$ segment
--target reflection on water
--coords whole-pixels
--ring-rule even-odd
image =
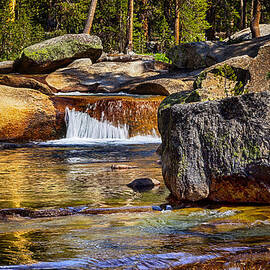
[[[175,269],[268,269],[270,254],[270,206],[241,206],[232,208],[226,207],[211,209],[192,208],[161,212],[100,215],[78,215],[65,217],[32,219],[13,216],[0,222],[0,269]],[[152,205],[164,203],[168,193],[162,183],[161,188],[143,193],[137,193],[128,188],[126,184],[138,177],[151,177],[162,181],[161,172],[155,152],[157,145],[113,145],[79,147],[48,147],[11,150],[0,152],[0,208],[12,207],[55,208],[70,206],[105,206]],[[135,169],[112,171],[109,166],[119,162],[125,164],[139,166]],[[250,268],[243,268],[244,262]]]
[[[76,148],[39,148],[4,151],[0,154],[0,208],[19,207],[29,207],[33,208],[50,207],[61,207],[82,205],[95,206],[150,205],[156,202],[163,202],[167,194],[163,184],[160,189],[141,194],[136,193],[125,185],[136,178],[143,177],[152,177],[162,182],[160,167],[157,163],[158,156],[154,153],[157,145],[153,145],[137,146],[139,145],[121,146],[117,145],[97,146],[92,146]],[[125,164],[138,166],[138,168],[130,170],[120,171],[111,170],[111,165],[118,162],[123,162]]]

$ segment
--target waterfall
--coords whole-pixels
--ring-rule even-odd
[[[112,125],[108,120],[104,120],[104,114],[101,118],[101,121],[91,117],[87,112],[81,112],[74,109],[70,110],[67,106],[65,112],[65,120],[67,128],[66,138],[80,138],[103,139],[129,139],[129,130],[128,125],[125,124],[123,125],[118,124],[117,126]]]

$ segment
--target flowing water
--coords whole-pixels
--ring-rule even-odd
[[[37,218],[33,219],[14,215],[0,221],[0,269],[213,269],[270,269],[270,206],[235,206],[233,207],[218,207],[211,209],[191,208],[168,211],[155,211],[143,213],[125,213],[98,215],[85,215],[79,214],[63,217]],[[163,183],[160,165],[156,162],[159,158],[155,152],[160,140],[156,134],[145,136],[129,137],[127,124],[112,125],[109,121],[96,120],[83,113],[67,109],[66,118],[68,126],[67,138],[60,140],[40,143],[33,147],[0,151],[0,208],[58,209],[62,208],[109,207],[159,205],[165,203],[168,192]],[[142,177],[150,177],[161,181],[161,186],[145,192],[136,192],[126,186],[130,181]],[[124,164],[138,167],[137,168],[122,170],[111,170],[111,164]],[[100,128],[107,131],[101,132]]]

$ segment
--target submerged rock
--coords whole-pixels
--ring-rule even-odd
[[[138,166],[135,166],[123,164],[113,164],[112,166],[111,164],[111,169],[114,170],[120,170],[131,169],[138,168]]]
[[[146,191],[150,190],[156,186],[159,186],[160,184],[160,182],[158,180],[150,178],[139,178],[134,180],[130,183],[126,185],[136,191],[143,192],[141,191]]]
[[[24,141],[31,141],[52,139],[56,137],[56,112],[53,103],[49,98],[49,97],[33,89],[17,88],[1,85],[0,86],[0,141],[15,141],[19,142]]]
[[[72,62],[76,59],[83,58],[90,58],[94,63],[101,56],[103,48],[102,43],[99,37],[95,36],[91,36],[87,34],[68,34],[54,38],[35,44],[24,49],[19,59],[16,60],[15,65],[15,69],[20,73],[47,73],[56,70],[56,69],[67,65]]]
[[[215,201],[238,202],[270,203],[270,177],[268,173],[270,166],[270,140],[269,136],[270,130],[270,92],[261,92],[223,99],[219,101],[211,101],[188,104],[177,104],[175,100],[164,102],[159,111],[159,128],[162,138],[162,170],[165,183],[174,197],[179,201],[185,200],[196,201],[204,199],[210,199]]]

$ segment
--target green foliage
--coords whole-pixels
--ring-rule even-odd
[[[171,60],[165,56],[167,55],[163,53],[156,53],[154,56],[155,60],[167,63],[171,63]]]
[[[185,1],[181,2],[183,3],[180,8],[180,42],[193,42],[198,41],[205,40],[205,30],[209,28],[210,26],[206,19],[206,12],[208,7],[207,0],[198,0],[194,1]]]
[[[44,38],[44,31],[41,25],[32,25],[31,16],[27,12],[27,5],[22,1],[17,1],[15,20],[12,20],[13,17],[9,10],[8,5],[8,1],[6,1],[5,4],[0,12],[1,21],[0,36],[0,60],[4,60],[15,59],[19,55],[23,48],[32,44],[38,42]]]
[[[240,1],[226,0],[212,1],[208,0],[162,0],[158,1],[154,0],[147,0],[147,2],[140,0],[134,2],[134,30],[133,34],[134,52],[139,53],[155,52],[163,53],[175,44],[174,36],[176,8],[175,2],[179,1],[180,7],[180,43],[205,40],[205,32],[210,26],[206,19],[206,15],[210,5],[215,8],[215,23],[214,27],[216,31],[225,33],[224,37],[239,30],[240,12]],[[1,0],[0,5],[0,60],[13,59],[17,57],[23,48],[39,41],[68,33],[80,33],[83,31],[91,0],[16,0],[16,4],[15,15],[10,13],[8,6],[9,0]],[[102,39],[104,46],[105,52],[123,52],[126,46],[127,40],[126,34],[127,26],[128,0],[99,0],[98,2],[91,33],[97,35]],[[262,0],[262,23],[270,23],[270,5],[268,0]],[[150,41],[157,45],[155,50],[151,51],[148,46]],[[251,1],[247,1],[248,5],[247,10],[251,9]],[[161,61],[169,61],[161,55]],[[250,20],[250,12],[247,12],[248,16],[248,24]],[[147,28],[143,23],[147,21]],[[11,19],[15,16],[15,20]]]
[[[267,80],[270,80],[270,72],[267,72],[266,75]]]

